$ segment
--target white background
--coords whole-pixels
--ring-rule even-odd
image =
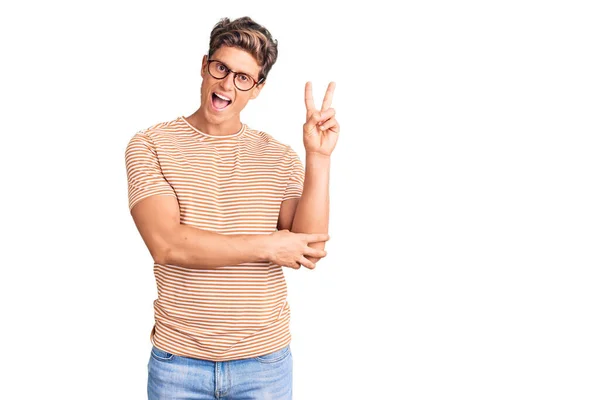
[[[338,82],[333,104],[343,130],[332,158],[330,254],[314,270],[286,271],[292,315],[295,399],[600,399],[599,182],[600,14],[591,1],[520,1],[393,2],[369,1],[354,5],[308,2],[269,4],[252,1],[196,2],[29,2],[0,9],[1,65],[2,260],[1,296],[2,398],[13,399],[145,399],[155,288],[151,259],[128,212],[124,146],[137,130],[193,112],[199,106],[201,56],[207,51],[210,30],[221,17],[250,16],[270,30],[279,43],[280,54],[262,94],[243,111],[243,121],[294,147],[302,159],[303,83],[313,81],[318,105],[330,80]]]

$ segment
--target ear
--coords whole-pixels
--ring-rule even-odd
[[[207,72],[207,68],[208,56],[206,55],[204,55],[202,60],[201,73],[201,77],[204,78]]]
[[[251,94],[250,99],[255,99],[260,93],[266,82],[267,81],[263,81],[263,82],[255,86],[252,90]]]

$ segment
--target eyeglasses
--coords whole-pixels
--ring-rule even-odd
[[[234,73],[234,84],[237,89],[241,91],[247,91],[251,89],[255,86],[263,82],[265,78],[261,78],[258,82],[252,77],[245,73],[234,72],[228,67],[223,63],[217,60],[208,60],[208,71],[210,75],[216,79],[223,79],[227,77],[230,73]]]

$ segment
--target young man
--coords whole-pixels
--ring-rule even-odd
[[[159,298],[154,301],[155,324],[150,335],[152,349],[148,366],[148,395],[150,399],[176,398],[213,399],[221,396],[233,399],[290,399],[292,395],[292,361],[289,326],[290,312],[282,267],[313,269],[317,261],[326,255],[324,247],[328,238],[330,156],[337,141],[339,129],[331,103],[335,84],[330,83],[321,110],[315,109],[310,82],[305,87],[306,121],[303,127],[306,162],[305,171],[295,151],[266,133],[249,127],[240,121],[240,113],[249,101],[258,96],[277,57],[277,43],[266,29],[245,16],[234,21],[224,18],[212,29],[208,54],[202,61],[201,105],[192,115],[157,124],[135,134],[128,144],[125,155],[127,172],[130,210],[136,225],[153,258]]]

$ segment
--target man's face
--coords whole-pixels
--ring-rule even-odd
[[[256,98],[262,88],[263,84],[257,85],[253,88],[247,91],[241,91],[234,84],[234,73],[230,72],[224,79],[215,79],[208,71],[208,59],[204,55],[202,66],[201,105],[208,120],[212,123],[221,123],[232,118],[239,119],[239,115],[250,99]],[[251,77],[257,82],[259,78],[259,74],[261,69],[252,55],[245,51],[237,48],[222,46],[211,56],[211,60],[217,60],[232,71],[239,72]]]

